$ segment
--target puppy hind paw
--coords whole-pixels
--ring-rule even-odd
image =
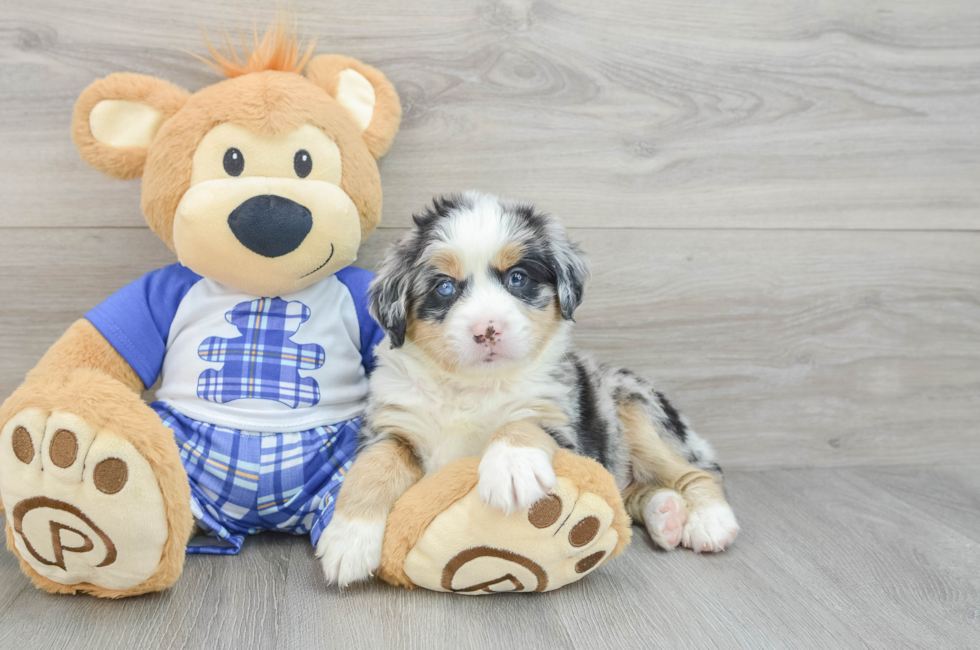
[[[719,503],[690,512],[682,534],[682,543],[684,547],[692,549],[697,553],[723,551],[733,543],[740,530],[734,514],[730,506],[725,503]]]
[[[644,509],[644,519],[645,525],[654,543],[666,550],[673,550],[681,541],[683,530],[687,520],[687,514],[684,501],[680,494],[671,490],[663,490],[653,494]]]

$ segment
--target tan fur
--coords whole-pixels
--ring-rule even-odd
[[[455,461],[433,475],[422,479],[399,499],[388,518],[383,545],[382,562],[378,575],[389,583],[408,588],[417,588],[404,571],[405,559],[429,525],[451,505],[475,489],[479,480],[479,458],[471,457]],[[591,492],[602,498],[614,509],[612,527],[620,537],[610,557],[620,555],[629,543],[631,535],[630,522],[612,478],[596,461],[576,455],[564,450],[559,450],[554,454],[553,464],[556,475],[573,481],[584,492]]]
[[[630,513],[636,520],[642,520],[642,511],[650,497],[659,489],[670,489],[680,493],[692,511],[709,505],[726,502],[720,481],[715,475],[695,467],[662,440],[641,408],[627,403],[619,408],[619,416],[624,426],[624,437],[630,448],[633,463],[634,485],[624,491],[624,497],[629,503]]]
[[[612,527],[618,534],[618,542],[610,557],[615,557],[621,554],[629,544],[631,536],[631,521],[623,506],[619,492],[611,475],[595,460],[577,455],[565,450],[560,450],[554,455],[553,464],[556,476],[569,478],[574,481],[581,491],[595,493],[611,506],[614,512]]]
[[[525,252],[525,247],[519,243],[515,242],[507,242],[496,251],[493,258],[493,266],[499,271],[503,272],[518,264],[524,258]]]
[[[394,440],[386,440],[372,446],[358,456],[346,476],[336,507],[336,513],[350,520],[384,520],[397,499],[424,475],[413,457],[411,449]]]
[[[456,352],[444,332],[444,324],[419,319],[414,309],[407,318],[406,339],[412,341],[423,351],[430,361],[447,373],[455,373],[459,364]]]
[[[269,71],[230,79],[204,89],[193,95],[177,117],[164,123],[148,156],[143,180],[142,209],[151,228],[173,249],[172,225],[177,205],[190,185],[193,159],[192,154],[202,139],[215,124],[233,122],[261,135],[272,136],[290,132],[308,123],[320,129],[339,146],[343,166],[341,187],[354,203],[360,216],[362,242],[376,228],[381,216],[381,192],[380,177],[374,160],[362,144],[359,130],[344,108],[315,85],[297,74]],[[261,98],[260,103],[251,98]]]
[[[547,307],[541,310],[529,310],[528,317],[531,323],[531,329],[534,340],[533,356],[537,358],[553,338],[562,322],[562,316],[559,301],[554,297]]]
[[[444,333],[444,324],[425,320],[418,318],[416,308],[408,313],[406,331],[406,339],[415,343],[424,353],[429,360],[443,371],[451,374],[456,372],[459,366],[459,359],[449,339]],[[528,318],[531,322],[532,334],[534,340],[533,357],[539,356],[556,333],[562,321],[558,299],[554,299],[547,307],[541,310],[528,310]],[[450,253],[443,253],[441,262],[446,263]]]
[[[451,505],[475,488],[479,479],[478,469],[480,458],[470,457],[453,462],[434,475],[424,478],[417,483],[397,501],[387,519],[384,538],[381,564],[378,576],[389,583],[408,588],[417,588],[404,572],[404,564],[408,554],[434,519]]]
[[[644,483],[633,483],[622,490],[621,494],[623,502],[627,512],[633,520],[641,523],[645,523],[644,510],[647,504],[654,495],[658,492],[671,489],[666,487]]]
[[[433,254],[430,263],[435,269],[448,276],[458,280],[464,279],[466,274],[464,266],[462,261],[457,254],[447,250],[439,250]]]
[[[127,590],[112,590],[85,583],[69,585],[56,583],[40,575],[21,558],[21,568],[39,588],[54,593],[70,593],[83,592],[102,597],[117,598],[162,590],[174,583],[182,572],[186,542],[194,525],[190,509],[190,488],[170,429],[164,426],[158,415],[143,402],[129,387],[99,371],[80,368],[58,377],[48,373],[35,379],[29,378],[0,408],[0,422],[6,422],[15,414],[27,408],[37,408],[49,413],[55,410],[71,412],[84,420],[95,429],[106,430],[130,443],[150,464],[164,499],[164,508],[170,532],[156,573],[141,584]],[[8,548],[16,554],[10,521],[7,525]]]
[[[383,155],[397,131],[401,110],[393,87],[379,71],[346,57],[320,56],[311,61],[306,77],[290,72],[270,71],[248,74],[212,85],[192,95],[164,81],[139,74],[114,74],[93,83],[83,92],[76,105],[72,127],[74,140],[86,162],[112,177],[128,179],[143,175],[142,210],[150,227],[173,250],[172,223],[177,204],[190,185],[193,153],[202,139],[218,123],[233,122],[261,135],[272,136],[292,131],[307,123],[320,129],[339,146],[343,163],[341,186],[357,207],[361,223],[362,242],[376,229],[381,217],[382,198],[380,180],[374,158]],[[163,111],[166,119],[149,149],[114,149],[95,140],[90,131],[89,115],[96,104],[103,99],[118,99],[146,103]],[[347,111],[329,94],[336,91],[336,75],[345,68],[356,69],[374,85],[377,99],[371,125],[362,133]]]
[[[190,96],[188,92],[166,81],[149,76],[131,73],[116,73],[94,82],[87,87],[76,102],[72,123],[72,138],[82,157],[88,164],[111,177],[123,180],[138,178],[142,175],[148,149],[140,147],[118,149],[97,141],[91,133],[89,115],[97,104],[104,100],[124,100],[137,102],[160,110],[166,119],[176,114]]]
[[[313,58],[307,66],[306,73],[307,78],[326,90],[332,97],[336,96],[339,73],[346,69],[351,69],[363,75],[373,86],[376,94],[376,101],[371,122],[361,135],[374,158],[380,158],[388,151],[400,124],[402,110],[395,88],[380,71],[355,59],[338,55],[321,55]]]
[[[375,412],[372,418],[372,426],[376,432],[383,432],[385,436],[398,443],[413,454],[413,462],[415,462],[415,450],[419,447],[417,437],[402,428],[400,424],[400,419],[408,411],[397,405],[386,405]]]
[[[525,420],[508,423],[494,432],[490,439],[489,444],[493,444],[497,442],[503,442],[512,446],[519,447],[538,448],[553,456],[559,448],[554,439],[544,431],[538,423]]]
[[[144,389],[142,381],[133,369],[90,322],[84,319],[79,319],[48,350],[28,376],[28,383],[41,383],[48,377],[62,377],[74,370],[89,369],[98,371],[122,384],[135,394],[141,394]]]

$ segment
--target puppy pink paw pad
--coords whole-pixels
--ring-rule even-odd
[[[653,540],[657,545],[668,550],[674,548],[680,543],[684,526],[687,520],[687,514],[682,497],[676,492],[669,490],[663,490],[653,495],[644,510],[644,519],[647,529]]]

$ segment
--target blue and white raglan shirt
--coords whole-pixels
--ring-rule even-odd
[[[367,311],[367,295],[372,273],[351,266],[301,291],[275,297],[254,297],[198,275],[178,263],[150,273],[117,292],[85,316],[136,371],[147,388],[163,375],[156,402],[150,405],[172,431],[191,486],[191,510],[198,522],[218,543],[190,543],[187,552],[231,554],[239,552],[246,536],[267,529],[309,535],[314,546],[331,519],[339,490],[355,454],[361,415],[365,407],[374,348],[385,335]]]
[[[373,350],[385,334],[368,312],[367,289],[373,274],[352,266],[299,291],[276,297],[254,297],[199,275],[177,263],[152,272],[120,290],[85,316],[138,373],[147,388],[162,374],[162,383],[156,393],[158,399],[189,418],[210,424],[252,432],[296,432],[353,418],[364,412],[368,390],[368,375],[373,367]]]

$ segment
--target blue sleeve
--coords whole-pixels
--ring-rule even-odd
[[[374,276],[372,272],[355,267],[347,267],[335,274],[339,281],[347,287],[353,299],[359,326],[362,360],[366,373],[370,374],[374,368],[374,348],[385,338],[385,332],[370,314],[368,307],[368,288]]]
[[[180,264],[174,264],[149,273],[124,287],[89,312],[85,316],[137,373],[146,387],[153,385],[160,372],[171,326],[180,303],[192,286],[202,278]]]

